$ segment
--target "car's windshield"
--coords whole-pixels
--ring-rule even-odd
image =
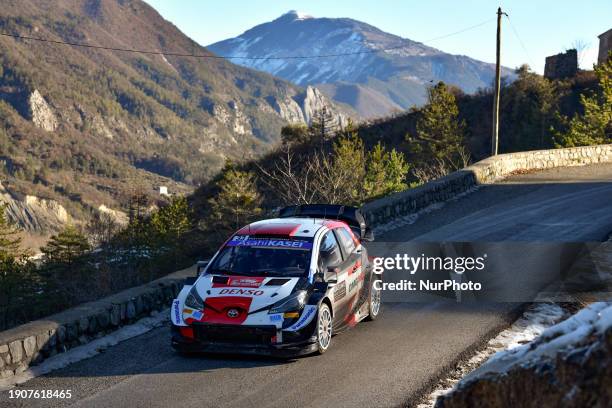
[[[261,238],[237,235],[233,237],[220,252],[213,262],[208,270],[209,273],[248,276],[268,276],[297,277],[306,276],[309,269],[312,249],[312,240],[307,238],[292,239],[268,238]]]

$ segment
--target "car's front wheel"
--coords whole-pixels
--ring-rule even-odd
[[[323,354],[330,347],[332,338],[332,323],[333,323],[331,311],[329,307],[326,303],[322,303],[319,307],[317,325],[317,339],[318,353]]]

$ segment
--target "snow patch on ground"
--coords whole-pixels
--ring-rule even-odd
[[[48,373],[55,370],[66,367],[70,364],[92,357],[121,342],[140,335],[163,325],[169,320],[169,308],[150,317],[146,317],[139,320],[133,324],[125,326],[114,332],[86,344],[70,349],[63,353],[58,354],[45,360],[39,366],[34,366],[23,372],[10,378],[0,380],[0,391],[6,390],[31,379]]]
[[[443,208],[446,203],[456,201],[478,190],[480,186],[475,186],[462,193],[456,195],[448,200],[432,204],[415,213],[410,214],[393,220],[385,224],[374,227],[373,232],[376,234],[382,234],[409,225],[414,224],[420,216]]]
[[[529,306],[520,318],[508,328],[489,341],[485,349],[478,352],[466,362],[460,365],[451,373],[449,377],[441,381],[433,392],[429,395],[424,403],[418,405],[417,408],[426,408],[433,407],[438,396],[448,393],[461,380],[472,372],[479,371],[478,366],[484,367],[500,355],[529,347],[525,344],[533,340],[539,336],[543,336],[555,327],[564,324],[566,321],[554,326],[566,316],[566,311],[558,305],[553,303],[536,303]],[[481,366],[488,358],[489,360]]]
[[[607,328],[612,327],[612,302],[597,302],[586,307],[566,320],[544,330],[535,342],[504,350],[496,354],[480,367],[465,378],[466,381],[487,373],[504,373],[518,365],[525,365],[544,357],[554,358],[562,350],[575,347],[586,342],[587,338],[592,335],[602,334]]]

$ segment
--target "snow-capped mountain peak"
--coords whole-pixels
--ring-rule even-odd
[[[281,18],[286,17],[292,18],[294,20],[303,20],[310,19],[314,18],[314,17],[304,12],[296,10],[291,10],[281,16]]]
[[[489,86],[494,75],[493,65],[462,56],[451,55],[418,42],[385,32],[366,23],[347,18],[317,18],[293,10],[272,21],[255,26],[237,37],[212,44],[208,48],[217,54],[246,57],[258,57],[253,59],[234,59],[233,62],[278,76],[303,86],[315,85],[333,99],[351,105],[365,117],[387,114],[395,110],[422,104],[426,98],[426,88],[431,82],[442,81],[458,86],[468,93]]]

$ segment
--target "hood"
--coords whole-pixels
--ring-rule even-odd
[[[196,289],[203,300],[205,305],[204,313],[201,319],[195,319],[205,323],[240,324],[244,322],[250,314],[267,308],[290,295],[300,278],[296,277],[262,277],[206,275],[196,281]]]

